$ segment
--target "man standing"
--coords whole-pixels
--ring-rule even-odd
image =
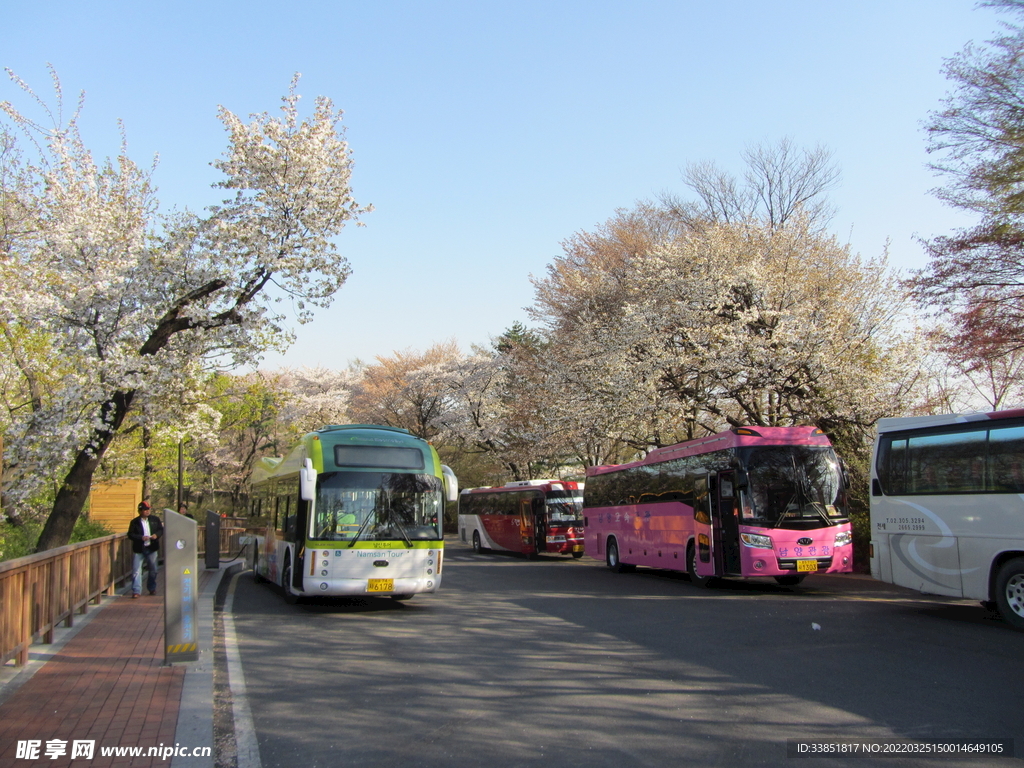
[[[144,563],[147,570],[147,587],[150,595],[156,595],[158,564],[159,540],[164,529],[159,518],[151,516],[151,508],[148,502],[143,501],[138,506],[139,515],[130,522],[127,536],[131,540],[134,556],[133,562],[132,599],[140,597],[142,584],[142,569]]]

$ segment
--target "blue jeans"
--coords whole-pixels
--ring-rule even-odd
[[[142,570],[144,562],[147,570],[147,589],[151,592],[155,592],[157,587],[158,559],[158,550],[148,551],[150,552],[138,553],[134,553],[133,563],[132,584],[132,594],[141,594],[142,578]]]

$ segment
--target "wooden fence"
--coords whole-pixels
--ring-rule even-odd
[[[73,626],[74,615],[87,613],[89,603],[99,604],[102,595],[113,595],[117,587],[130,578],[133,558],[131,544],[125,534],[116,534],[0,563],[0,665],[12,660],[19,666],[28,661],[30,645],[35,642],[51,643],[57,625]],[[233,519],[226,519],[220,530],[219,552],[234,556],[239,550],[238,538],[246,531]],[[200,557],[205,551],[205,529],[199,524],[197,545]]]
[[[240,551],[239,537],[245,534],[247,528],[231,524],[234,519],[225,517],[220,528],[220,534],[219,551],[221,555],[236,556]],[[197,547],[200,557],[204,556],[206,549],[205,544],[206,534],[204,525],[199,525]]]
[[[0,664],[14,659],[16,666],[28,662],[30,645],[35,641],[52,642],[55,628],[62,622],[68,627],[72,626],[75,614],[85,614],[90,602],[98,603],[103,594],[112,595],[118,585],[131,575],[132,550],[125,534],[116,534],[0,563]]]

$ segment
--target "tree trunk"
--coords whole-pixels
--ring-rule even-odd
[[[40,535],[35,551],[40,552],[66,545],[70,541],[76,522],[80,516],[90,492],[92,477],[127,414],[135,394],[134,390],[116,392],[101,408],[100,428],[95,429],[85,448],[79,451],[72,466],[58,490],[53,507]]]
[[[150,481],[155,469],[153,464],[152,455],[152,434],[149,426],[143,426],[142,431],[143,463],[141,499],[149,499],[151,494]]]

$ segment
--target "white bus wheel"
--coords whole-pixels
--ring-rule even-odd
[[[1013,627],[1019,630],[1024,630],[1024,558],[1016,558],[1004,564],[999,570],[996,581],[996,601],[999,612],[1004,620]]]

